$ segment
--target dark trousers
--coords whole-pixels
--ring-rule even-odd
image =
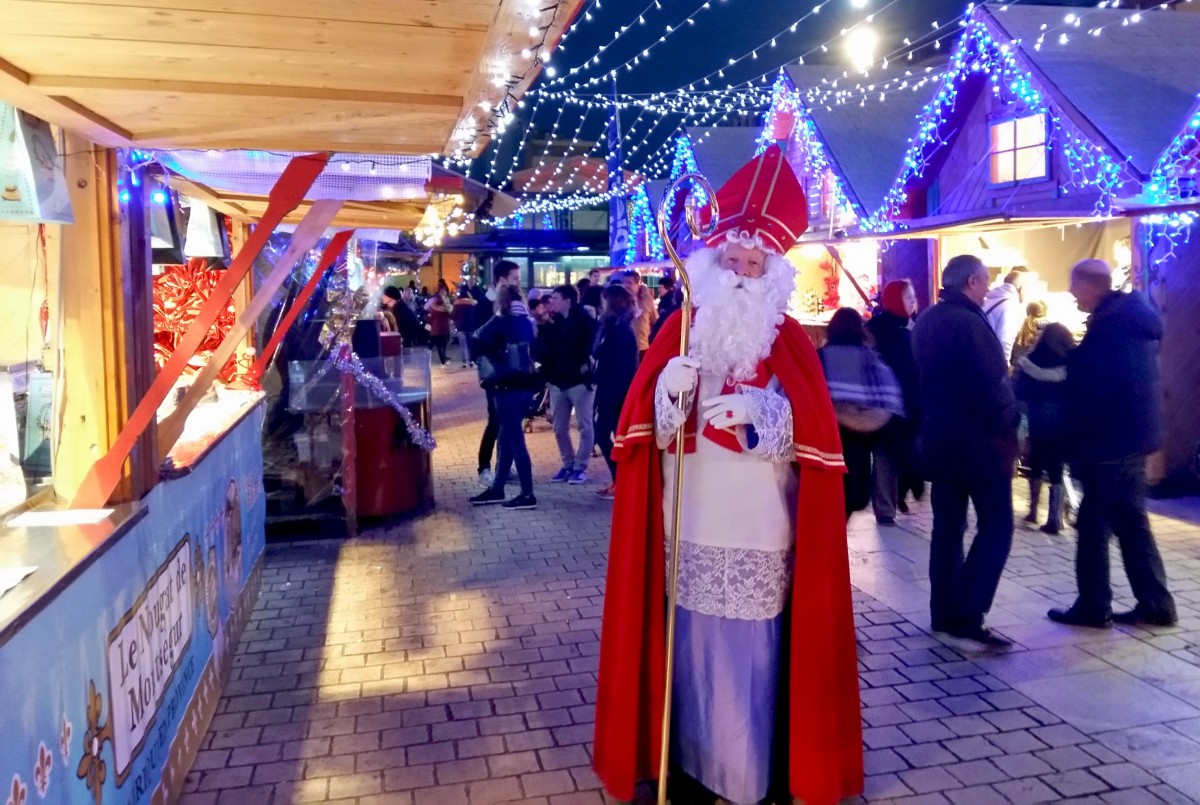
[[[871,500],[872,490],[872,450],[877,440],[876,434],[859,432],[839,427],[843,449],[846,472],[843,477],[845,505],[845,512],[847,521],[852,513],[865,509]]]
[[[444,365],[448,363],[447,350],[449,339],[449,335],[433,335],[431,338],[431,343],[436,350],[441,364]]]
[[[1010,550],[1014,531],[1011,482],[1011,473],[1001,460],[963,468],[963,472],[940,474],[932,484],[931,501],[934,519],[930,552],[931,618],[936,629],[958,624],[969,626],[982,625],[984,616],[990,608]],[[977,532],[964,561],[964,539],[967,526],[968,502],[973,503],[977,517]]]
[[[515,463],[522,495],[533,495],[533,489],[531,460],[527,449],[523,424],[535,394],[529,391],[498,391],[495,396],[499,427],[498,433],[499,447],[496,476],[492,489],[502,492]]]
[[[1112,595],[1109,566],[1109,541],[1112,534],[1116,534],[1126,573],[1139,607],[1145,612],[1171,616],[1176,614],[1175,603],[1168,589],[1164,566],[1149,525],[1146,509],[1145,456],[1136,456],[1122,461],[1079,465],[1073,468],[1083,487],[1083,498],[1079,508],[1077,525],[1078,533],[1076,571],[1079,593],[1077,605],[1083,612],[1104,615],[1111,612]]]
[[[478,472],[490,469],[499,429],[499,420],[496,405],[496,392],[490,389],[485,389],[487,412],[487,420],[481,439],[478,458]]]
[[[595,442],[599,447],[609,469],[614,483],[616,479],[616,464],[612,457],[612,452],[614,448],[614,436],[619,421],[620,411],[619,407],[614,411],[604,409],[603,405],[597,405],[594,418],[594,434]]]

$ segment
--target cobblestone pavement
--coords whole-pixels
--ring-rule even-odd
[[[438,509],[430,516],[375,530],[353,541],[273,544],[267,548],[262,594],[241,642],[224,698],[188,779],[182,805],[272,805],[324,801],[365,805],[524,803],[591,805],[607,802],[589,765],[609,505],[594,493],[608,478],[601,460],[592,462],[593,481],[579,488],[544,483],[558,467],[553,437],[543,423],[531,437],[540,509],[528,513],[470,508],[483,400],[470,372],[435,370],[436,482]],[[895,527],[879,528],[868,514],[851,523],[850,546],[860,661],[868,801],[908,803],[1081,802],[1134,803],[1200,801],[1200,528],[1195,501],[1157,505],[1154,524],[1180,606],[1180,627],[1171,629],[1072,630],[1044,619],[1048,606],[1069,603],[1073,592],[1073,540],[1020,529],[989,623],[1018,644],[1008,655],[986,654],[929,635],[927,608],[928,509],[919,505]],[[1128,604],[1127,585],[1117,593]]]

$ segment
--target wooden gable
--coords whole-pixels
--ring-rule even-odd
[[[952,130],[947,142],[935,156],[924,175],[911,181],[906,188],[911,201],[906,216],[913,219],[995,212],[1005,213],[1087,211],[1099,201],[1099,192],[1071,187],[1071,170],[1061,146],[1067,132],[1046,122],[1046,167],[1044,176],[1015,181],[993,181],[991,126],[1028,115],[1028,110],[1015,103],[1007,103],[986,89],[987,78],[971,75],[960,89],[960,102],[949,125]]]

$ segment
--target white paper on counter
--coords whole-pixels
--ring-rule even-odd
[[[89,525],[102,522],[112,514],[113,509],[63,509],[25,512],[8,521],[6,525],[10,527],[47,527]]]
[[[38,569],[36,567],[28,566],[26,567],[0,567],[0,595],[2,595],[19,584],[23,580]]]

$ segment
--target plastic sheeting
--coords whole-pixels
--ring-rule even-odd
[[[344,154],[336,153],[306,195],[309,200],[329,199],[359,201],[384,201],[421,199],[425,197],[425,184],[431,178],[432,164],[429,156]],[[174,172],[215,189],[263,195],[271,190],[283,169],[298,152],[275,152],[244,150],[175,150],[155,152],[157,159]]]

